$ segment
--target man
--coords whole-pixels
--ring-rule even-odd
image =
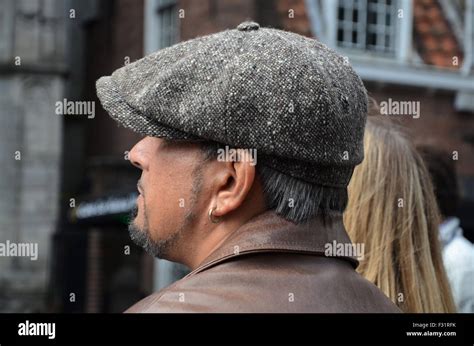
[[[463,230],[460,226],[460,220],[456,216],[457,208],[459,200],[458,185],[455,166],[450,154],[430,145],[419,145],[418,149],[422,156],[431,175],[437,201],[443,221],[439,228],[443,259],[444,264],[458,312],[469,313],[474,313],[474,245],[467,240],[463,235]]]
[[[186,264],[193,272],[171,286],[138,302],[127,312],[395,312],[399,311],[378,289],[355,272],[357,261],[351,251],[338,253],[334,247],[351,243],[342,224],[342,213],[347,202],[347,186],[354,168],[363,158],[362,142],[367,110],[367,97],[362,82],[344,59],[317,41],[284,31],[264,28],[253,22],[244,22],[234,29],[180,43],[145,57],[98,80],[97,91],[104,108],[121,124],[146,136],[130,151],[130,161],[143,172],[138,185],[137,214],[129,228],[132,239],[156,257]]]

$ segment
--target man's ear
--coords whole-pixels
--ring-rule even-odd
[[[233,161],[219,162],[219,166],[215,175],[214,186],[215,191],[212,208],[215,208],[212,214],[216,217],[224,216],[240,207],[247,197],[255,181],[256,169],[248,150],[242,149],[237,149],[237,155],[238,160]]]

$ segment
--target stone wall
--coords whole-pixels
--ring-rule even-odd
[[[55,114],[55,102],[62,99],[64,85],[65,57],[64,2],[59,0],[49,0],[41,2],[37,0],[21,1],[4,0],[0,4],[0,13],[2,20],[0,55],[0,162],[2,169],[0,184],[0,243],[27,243],[37,247],[37,260],[12,255],[0,257],[0,312],[20,312],[43,311],[44,298],[47,282],[51,236],[56,224],[58,209],[62,123],[61,115]]]

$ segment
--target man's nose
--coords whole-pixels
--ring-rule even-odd
[[[141,148],[143,140],[135,144],[129,153],[129,159],[131,163],[131,164],[140,169],[143,170],[145,169],[145,157],[143,148]]]

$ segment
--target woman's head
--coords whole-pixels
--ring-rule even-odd
[[[369,117],[364,140],[365,154],[364,160],[355,170],[349,186],[349,204],[343,219],[353,242],[365,244],[365,255],[358,269],[361,274],[374,283],[401,308],[407,312],[446,312],[455,310],[444,270],[438,240],[439,214],[429,175],[423,161],[401,129],[394,124],[376,117]]]

